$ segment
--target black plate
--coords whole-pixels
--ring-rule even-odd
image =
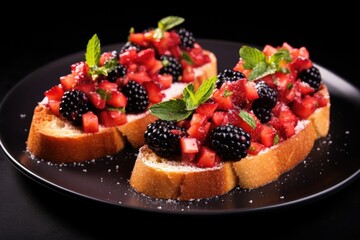
[[[53,189],[73,195],[116,206],[137,209],[147,211],[183,214],[213,214],[242,213],[288,207],[320,199],[334,193],[351,182],[360,175],[360,149],[357,143],[357,138],[360,134],[358,123],[353,122],[354,116],[359,116],[360,110],[360,91],[346,81],[330,71],[318,65],[324,81],[327,85],[331,94],[331,115],[330,132],[328,137],[318,140],[309,156],[291,171],[280,177],[277,181],[254,190],[245,190],[237,188],[222,196],[211,199],[198,200],[187,202],[182,202],[153,199],[134,192],[129,186],[128,181],[134,162],[135,150],[126,150],[114,156],[87,163],[62,165],[51,164],[45,161],[33,158],[26,152],[26,141],[34,107],[43,97],[43,92],[59,82],[59,76],[69,73],[71,64],[84,59],[84,52],[79,52],[53,62],[41,68],[29,75],[20,82],[10,91],[1,104],[0,117],[0,132],[1,146],[15,167],[32,179]],[[203,47],[212,51],[217,55],[219,71],[227,67],[232,67],[238,60],[238,51],[242,44],[238,43],[213,40],[199,40]],[[119,50],[123,43],[103,47],[103,50]]]

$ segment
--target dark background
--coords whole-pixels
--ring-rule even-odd
[[[197,38],[215,39],[253,44],[262,47],[267,43],[276,46],[286,42],[295,47],[305,46],[310,52],[311,59],[315,62],[339,75],[360,88],[358,77],[358,27],[354,21],[356,17],[355,8],[347,4],[337,5],[316,9],[312,4],[302,3],[292,7],[278,3],[269,7],[256,3],[246,6],[235,7],[225,2],[210,5],[210,9],[205,10],[198,7],[191,7],[191,3],[173,2],[177,7],[158,9],[133,6],[141,4],[134,1],[131,7],[120,4],[102,2],[87,8],[70,4],[41,6],[41,10],[31,10],[24,6],[20,9],[9,9],[9,17],[1,16],[1,42],[0,101],[14,85],[28,74],[52,61],[75,52],[84,51],[88,40],[94,33],[98,33],[102,46],[125,41],[131,26],[140,31],[150,26],[156,26],[158,20],[169,15],[178,15],[186,19],[183,26],[192,31]],[[0,233],[0,239],[88,239],[105,237],[124,238],[126,232],[131,235],[160,236],[171,238],[178,234],[190,237],[189,231],[194,231],[201,236],[206,233],[219,232],[222,237],[233,235],[243,239],[247,235],[253,237],[303,239],[308,237],[317,236],[327,239],[352,239],[360,236],[359,221],[360,205],[359,180],[339,192],[324,199],[307,205],[281,211],[233,216],[194,217],[162,215],[115,208],[62,195],[32,181],[16,170],[2,154],[0,161]],[[165,233],[166,229],[172,232],[168,237]],[[354,210],[347,206],[358,206]],[[33,4],[31,9],[38,9]],[[132,226],[137,230],[130,230]]]

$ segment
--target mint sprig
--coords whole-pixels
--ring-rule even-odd
[[[280,62],[283,60],[289,62],[292,60],[289,52],[285,49],[280,49],[273,54],[268,58],[264,53],[256,48],[245,45],[241,47],[239,52],[240,56],[244,61],[244,68],[252,70],[249,75],[248,80],[252,81],[274,73],[280,71],[284,71],[280,66]]]
[[[107,76],[108,76],[108,73],[114,69],[118,63],[116,59],[112,59],[108,61],[102,66],[100,68],[101,47],[100,40],[97,35],[98,34],[94,34],[90,40],[88,42],[85,55],[85,59],[90,69],[89,70],[89,74],[93,80],[96,80],[100,75]]]
[[[188,84],[183,91],[183,97],[179,99],[165,101],[157,104],[152,105],[149,109],[150,113],[155,116],[161,119],[169,121],[180,121],[190,116],[197,107],[201,104],[205,102],[210,98],[215,87],[215,83],[218,78],[215,76],[204,81],[200,86],[196,92],[195,92],[193,84]]]
[[[158,22],[158,27],[155,29],[153,37],[156,39],[160,39],[164,37],[164,35],[165,31],[169,30],[179,25],[185,21],[185,19],[181,17],[175,16],[169,16],[162,19]]]

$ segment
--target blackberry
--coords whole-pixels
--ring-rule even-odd
[[[193,38],[193,33],[184,28],[181,28],[177,30],[177,32],[180,38],[181,43],[179,44],[183,47],[189,49],[193,48],[196,41],[194,37]]]
[[[115,65],[117,66],[112,70],[109,72],[108,73],[107,79],[111,82],[116,82],[117,78],[124,77],[126,75],[127,71],[126,67],[120,64],[119,65]]]
[[[124,44],[120,51],[120,53],[122,53],[128,50],[133,48],[136,49],[137,52],[141,51],[143,48],[139,45],[135,43],[130,42],[126,42],[125,45]]]
[[[250,135],[241,128],[230,124],[214,128],[211,132],[209,136],[209,141],[210,145],[222,159],[224,161],[238,160],[245,157],[247,155],[247,151],[250,146]]]
[[[82,115],[90,110],[91,105],[87,97],[84,92],[77,90],[72,90],[70,91],[66,91],[62,97],[60,104],[60,106],[59,111],[62,116],[70,121],[75,125],[80,126],[82,122]]]
[[[181,151],[180,150],[180,138],[186,134],[185,129],[180,127],[176,125],[176,122],[172,121],[167,121],[159,119],[152,123],[147,126],[147,129],[144,134],[145,143],[158,155],[162,157],[167,157],[175,155],[180,155]],[[178,130],[176,134],[170,130]]]
[[[143,86],[135,81],[131,80],[122,88],[122,92],[127,98],[127,104],[125,108],[126,113],[140,113],[144,112],[147,108],[149,104],[148,94]]]
[[[234,81],[238,80],[242,78],[245,78],[245,76],[242,72],[231,70],[233,69],[225,69],[220,73],[218,74],[216,83],[216,87],[219,89],[222,85],[224,82],[229,81]]]
[[[182,75],[182,71],[183,71],[182,67],[178,60],[174,57],[167,55],[162,55],[161,54],[160,59],[162,62],[163,67],[160,69],[159,73],[162,74],[170,74],[173,76],[173,80],[174,82],[178,81],[179,77]]]
[[[254,108],[253,111],[255,115],[260,121],[262,123],[266,123],[270,121],[272,115],[271,110],[272,109],[261,108],[262,107],[258,108]]]
[[[299,77],[301,80],[302,81],[307,83],[317,91],[318,90],[321,83],[321,75],[319,69],[313,66],[313,67],[310,68],[302,71],[300,72]]]
[[[271,117],[271,109],[276,106],[277,98],[277,92],[263,81],[258,81],[255,86],[256,87],[259,98],[254,100],[252,107],[254,113],[261,123],[265,123],[269,121]]]

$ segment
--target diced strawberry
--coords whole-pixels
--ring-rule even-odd
[[[150,48],[149,48],[142,50],[137,53],[137,55],[136,62],[141,64],[146,65],[147,63],[148,62],[154,59],[155,59],[155,53],[154,49]]]
[[[114,52],[109,51],[107,52],[105,52],[101,54],[100,61],[100,66],[102,66],[109,60],[114,58],[115,57],[113,53]]]
[[[170,74],[157,74],[155,78],[155,82],[156,81],[160,84],[162,89],[167,89],[171,87],[173,80],[173,76]]]
[[[58,100],[50,100],[47,105],[53,114],[59,117],[61,116],[60,111],[59,113],[60,106],[60,102],[62,101]]]
[[[207,117],[208,116],[204,115],[198,113],[194,113],[192,116],[190,123],[190,125],[205,125],[203,124],[207,123]]]
[[[90,100],[94,106],[98,109],[102,109],[105,108],[106,102],[97,92],[89,92],[87,95]]]
[[[245,70],[243,66],[244,62],[241,58],[237,63],[233,69],[235,71],[243,72]]]
[[[195,111],[195,112],[205,116],[208,118],[210,118],[212,116],[216,109],[218,105],[217,103],[202,103]]]
[[[308,95],[315,92],[315,89],[311,87],[308,83],[302,81],[298,81],[294,84],[296,84],[297,88],[300,92],[302,96],[307,95]]]
[[[120,126],[121,125],[125,124],[127,121],[126,115],[120,111],[114,110],[104,110],[100,112],[99,117],[99,122],[106,127]]]
[[[161,90],[162,90],[160,86],[155,82],[153,81],[149,81],[151,82],[144,82],[143,85],[148,95],[149,101],[152,103],[157,103],[161,102],[165,95]]]
[[[295,128],[297,124],[298,120],[297,116],[293,113],[289,107],[283,103],[279,103],[273,108],[273,112],[274,116],[272,118],[269,123],[279,132],[281,137],[285,139],[289,138],[295,134]]]
[[[270,74],[263,77],[262,79],[266,84],[272,88],[274,88],[274,90],[277,86],[277,75],[278,73],[274,74]]]
[[[323,107],[327,105],[329,101],[329,99],[324,97],[323,93],[322,95],[321,92],[316,92],[313,96],[317,99],[318,103],[318,107]]]
[[[270,147],[274,145],[274,139],[276,134],[276,130],[270,126],[266,125],[263,125],[262,130],[260,134],[260,142],[266,147]]]
[[[233,106],[233,104],[231,100],[231,96],[232,92],[224,87],[222,87],[226,84],[223,84],[223,85],[220,89],[216,90],[213,94],[214,101],[218,104],[218,109],[221,110],[228,110],[232,108]]]
[[[153,59],[153,61],[152,61],[147,65],[149,65],[149,69],[148,70],[150,75],[153,75],[157,73],[163,66],[161,61],[159,60]]]
[[[192,66],[189,65],[184,68],[183,67],[182,79],[181,77],[181,82],[187,82],[185,83],[192,82],[195,80],[195,75],[194,70]]]
[[[209,168],[214,167],[216,163],[216,152],[213,150],[205,146],[202,146],[199,153],[197,164],[198,167]]]
[[[77,84],[86,82],[90,81],[90,76],[88,75],[89,69],[89,68],[86,62],[84,61],[82,61],[71,65],[72,73],[74,77],[75,81]]]
[[[309,54],[308,50],[304,47],[301,47],[299,50],[299,56],[306,58],[309,58]]]
[[[265,146],[263,144],[256,142],[254,142],[252,141],[250,146],[248,150],[248,154],[255,155],[257,155],[261,150],[265,149]]]
[[[118,87],[119,86],[115,83],[105,80],[103,81],[101,81],[98,86],[98,88],[111,92],[112,91],[117,91]]]
[[[133,80],[141,84],[145,82],[149,82],[153,80],[149,77],[149,76],[145,71],[141,71],[139,72],[132,72],[128,73],[128,78],[131,80]]]
[[[263,47],[263,52],[264,52],[266,56],[270,57],[272,55],[277,52],[277,49],[274,47],[270,45],[265,45],[264,49]]]
[[[310,96],[306,96],[300,101],[294,101],[291,106],[291,108],[296,115],[301,119],[305,119],[309,117],[316,109],[318,107],[318,103],[317,98]]]
[[[214,125],[213,127],[221,126],[222,125],[226,125],[229,121],[228,116],[226,112],[218,111],[216,111],[216,113],[215,111],[211,117],[212,122]]]
[[[290,67],[294,70],[298,72],[300,72],[313,66],[311,59],[305,58],[301,56],[300,56],[296,58],[295,58],[290,65]]]
[[[80,90],[81,91],[87,94],[90,92],[95,91],[95,87],[94,83],[83,83],[85,84],[80,84],[75,86],[74,89]]]
[[[195,159],[197,155],[197,153],[187,153],[181,152],[181,161],[186,164],[188,165],[192,165],[191,164]]]
[[[146,47],[148,44],[143,33],[131,33],[129,37],[129,41],[137,44],[141,46],[142,46]]]
[[[252,119],[253,122],[255,123],[254,126],[249,124],[249,122],[244,119],[240,116],[240,111],[236,109],[233,109],[228,112],[228,115],[229,123],[233,125],[241,127],[242,129],[250,134],[251,138],[253,141],[257,141],[259,137],[262,127],[262,125],[259,120],[255,115],[253,112],[247,112]]]
[[[111,96],[109,100],[108,99],[107,104],[113,107],[119,108],[124,107],[125,107],[127,103],[127,99],[125,95],[122,93],[118,91],[113,91],[112,93],[111,91]]]
[[[95,114],[91,111],[87,112],[82,115],[82,123],[83,129],[85,133],[94,133],[99,131],[99,123],[97,115]]]
[[[210,122],[209,122],[204,125],[200,124],[197,124],[191,125],[189,129],[187,129],[187,132],[190,137],[195,138],[201,143],[203,143],[205,140],[211,124]]]
[[[120,64],[128,66],[126,65],[128,65],[134,62],[137,57],[137,53],[136,49],[132,48],[120,54],[119,61]]]
[[[255,100],[255,99],[259,98],[259,96],[257,90],[255,86],[255,82],[253,82],[247,81],[245,84],[245,90],[244,88],[245,92],[245,95],[247,99],[251,101],[251,100]]]
[[[199,152],[199,147],[197,141],[197,139],[195,138],[182,137],[181,139],[180,137],[180,141],[181,151],[183,153],[195,153]]]
[[[58,85],[54,86],[45,92],[44,94],[48,99],[49,100],[58,100],[60,101],[64,93],[64,91],[62,87],[62,85]]]
[[[75,79],[73,74],[70,74],[60,77],[60,82],[65,92],[66,91],[72,90],[76,83]]]

